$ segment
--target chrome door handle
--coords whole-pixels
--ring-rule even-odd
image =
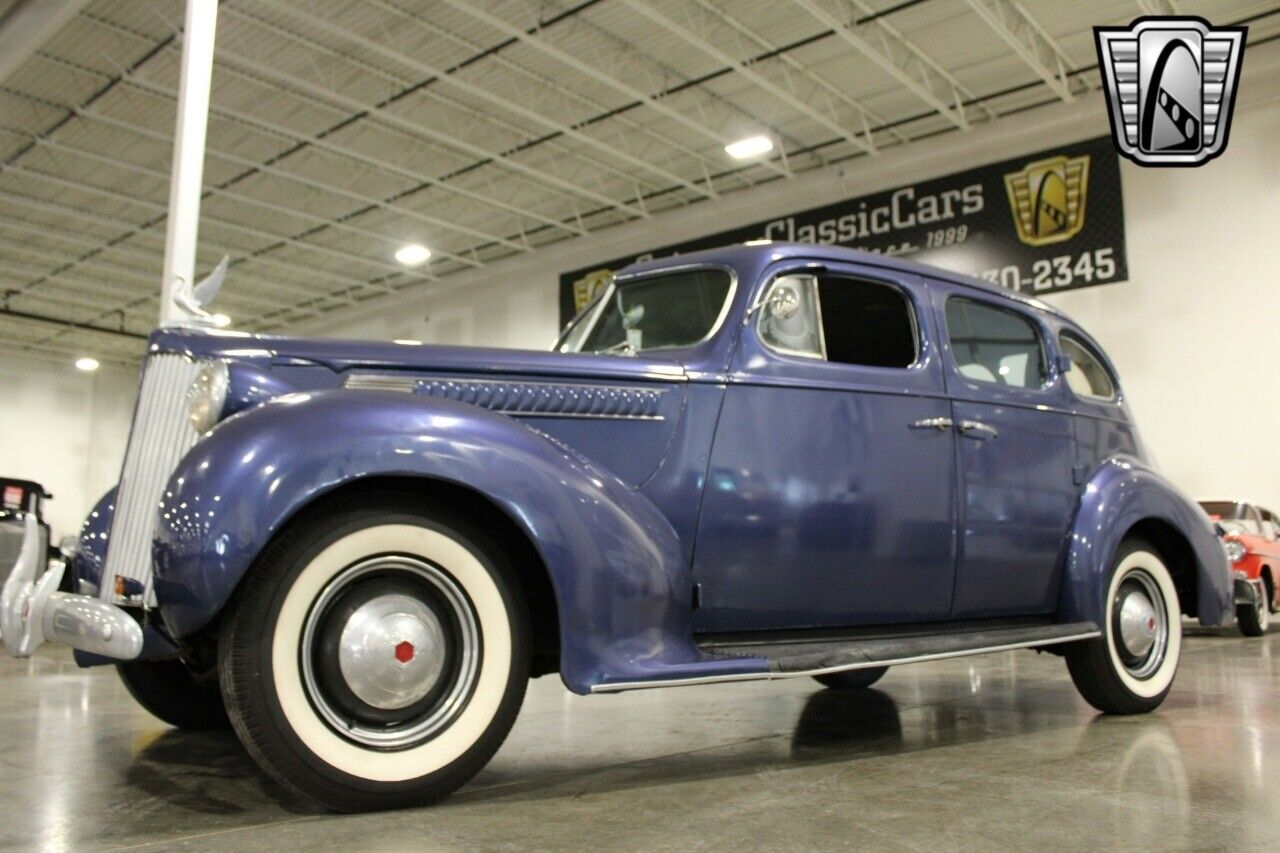
[[[998,436],[998,431],[994,428],[984,423],[971,420],[961,420],[958,426],[962,434],[972,438],[984,440],[994,438]]]
[[[913,429],[935,429],[939,431],[946,431],[950,429],[955,425],[952,419],[943,417],[924,418],[909,425]]]

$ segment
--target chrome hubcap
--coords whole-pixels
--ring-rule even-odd
[[[1144,679],[1154,674],[1163,662],[1169,638],[1169,627],[1162,593],[1155,579],[1142,569],[1134,569],[1127,574],[1118,586],[1112,612],[1112,631],[1118,654],[1127,671],[1135,678]]]
[[[1120,615],[1121,639],[1127,651],[1134,656],[1144,656],[1155,643],[1157,621],[1152,603],[1142,592],[1135,590],[1126,595],[1121,606]]]
[[[420,601],[403,594],[389,594],[376,597],[357,608],[341,631],[338,647],[339,668],[348,686],[356,697],[374,707],[387,710],[403,708],[421,700],[438,683],[444,672],[447,652],[445,629],[433,611]]]
[[[360,744],[381,749],[403,749],[418,745],[447,727],[466,706],[478,678],[481,650],[478,622],[470,601],[452,577],[438,567],[411,556],[383,556],[347,567],[325,588],[309,612],[304,627],[300,661],[308,697],[321,718],[340,735]]]

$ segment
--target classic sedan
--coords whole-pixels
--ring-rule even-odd
[[[1261,636],[1267,632],[1270,615],[1280,609],[1280,598],[1275,579],[1280,567],[1280,518],[1269,510],[1249,502],[1233,500],[1201,501],[1201,506],[1223,530],[1223,539],[1234,576],[1249,586],[1250,594],[1236,606],[1240,631],[1247,636]]]
[[[1224,552],[1206,515],[1152,467],[1111,364],[1088,333],[1049,305],[958,275],[869,253],[803,244],[738,246],[634,265],[618,273],[548,352],[291,339],[183,327],[152,335],[120,485],[95,508],[72,567],[79,595],[59,594],[22,559],[0,598],[0,625],[7,648],[22,656],[46,638],[73,646],[82,665],[114,663],[136,698],[158,717],[180,726],[231,725],[263,768],[287,786],[336,810],[424,805],[449,794],[488,762],[512,726],[531,676],[557,672],[570,691],[587,694],[754,679],[813,677],[832,689],[861,689],[897,665],[988,652],[1035,648],[1061,655],[1083,698],[1107,714],[1150,712],[1169,694],[1180,657],[1183,613],[1214,626],[1235,615]]]

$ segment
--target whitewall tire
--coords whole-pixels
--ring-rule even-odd
[[[483,767],[507,735],[521,704],[529,670],[528,617],[518,584],[502,552],[483,533],[444,508],[409,495],[383,496],[327,505],[286,529],[262,554],[232,604],[220,638],[220,679],[232,725],[254,758],[280,782],[332,810],[353,811],[428,804],[449,794]]]
[[[1078,690],[1089,703],[1105,713],[1128,714],[1148,712],[1159,706],[1170,690],[1179,663],[1181,648],[1181,613],[1176,586],[1166,565],[1153,547],[1138,538],[1124,541],[1114,559],[1107,591],[1101,638],[1074,644],[1066,652],[1068,667]]]

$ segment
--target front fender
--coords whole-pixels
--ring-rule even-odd
[[[1105,598],[1113,556],[1127,532],[1137,523],[1152,518],[1177,530],[1191,546],[1195,564],[1199,621],[1207,626],[1229,623],[1233,617],[1231,577],[1221,545],[1209,519],[1197,505],[1144,463],[1131,457],[1118,457],[1102,462],[1087,480],[1068,544],[1060,612],[1064,621],[1089,620],[1101,625],[1105,612]]]
[[[78,539],[77,551],[67,568],[73,580],[73,591],[95,597],[99,590],[108,547],[108,535],[114,515],[117,488],[113,487],[98,500],[82,524]]]
[[[556,595],[561,631],[561,674],[569,688],[579,693],[604,680],[632,680],[703,660],[692,640],[690,575],[671,525],[649,501],[565,446],[511,418],[462,403],[381,391],[332,390],[285,396],[227,419],[191,450],[170,479],[160,510],[155,556],[155,587],[161,616],[175,637],[186,636],[208,624],[219,612],[264,546],[301,508],[333,489],[369,476],[421,477],[464,485],[485,495],[526,533],[545,563]]]

